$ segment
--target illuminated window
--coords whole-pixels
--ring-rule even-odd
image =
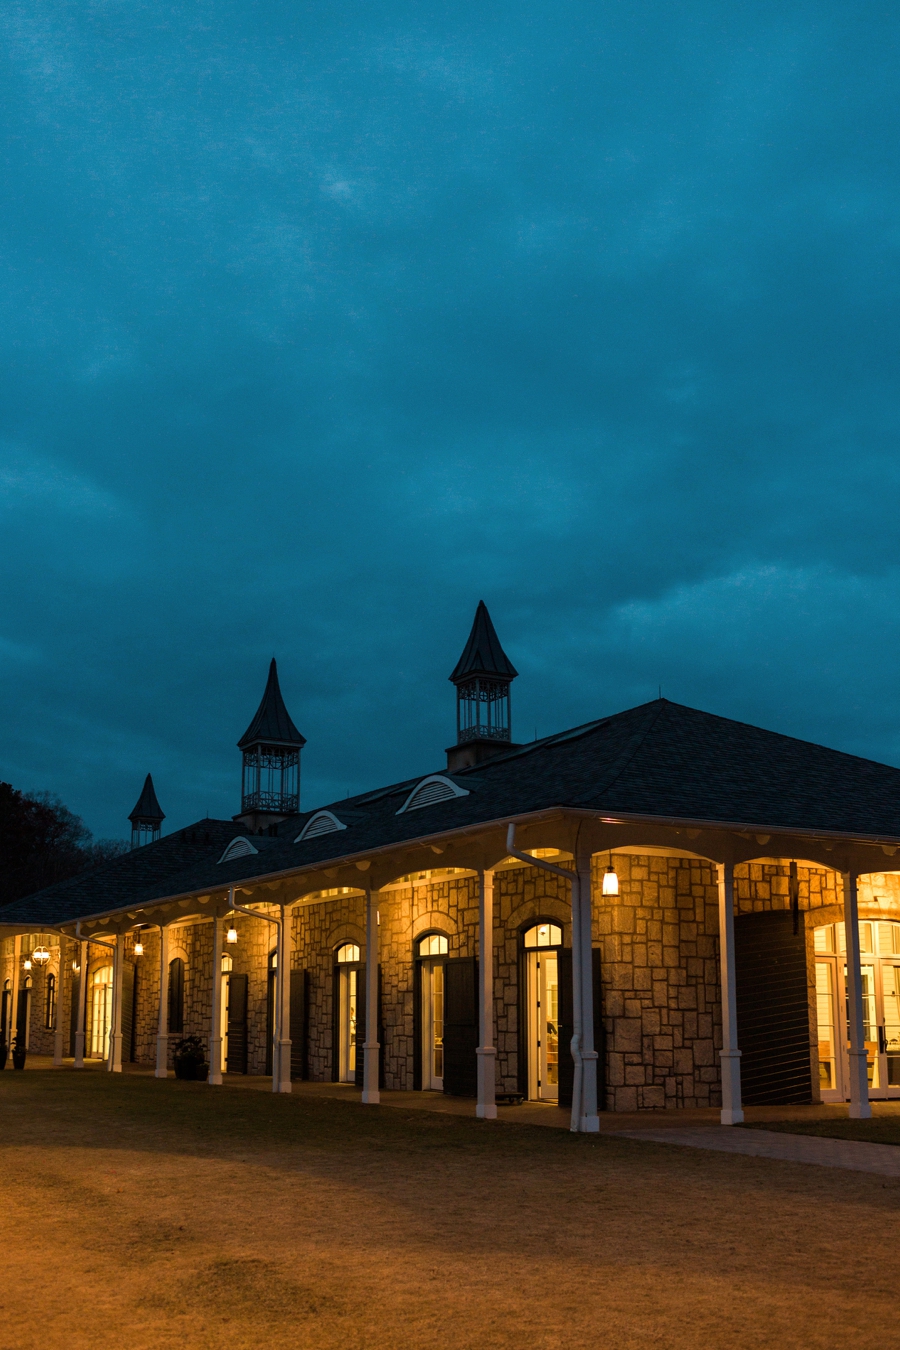
[[[441,934],[430,934],[421,938],[416,946],[419,957],[442,956],[447,955],[449,950],[448,938]]]
[[[223,953],[221,960],[221,967],[222,973],[230,973],[233,969],[233,959],[228,953]]]
[[[90,1053],[105,1058],[108,1052],[108,1045],[112,1000],[112,992],[113,970],[110,964],[93,971],[90,980],[90,1008],[91,1016],[90,1039]]]
[[[559,926],[551,923],[543,923],[534,926],[525,933],[524,944],[526,948],[533,948],[556,947],[562,945],[562,931]]]
[[[337,949],[335,961],[340,964],[357,963],[360,961],[360,949],[358,945],[351,943],[345,943]]]
[[[834,949],[834,934],[832,925],[825,925],[814,929],[814,948],[816,952],[832,952]]]

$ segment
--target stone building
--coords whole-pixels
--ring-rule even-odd
[[[149,776],[133,816],[132,852],[0,911],[0,1042],[80,1065],[93,1055],[115,1073],[128,1061],[168,1074],[179,1039],[199,1037],[213,1086],[227,1074],[271,1075],[274,1091],[289,1091],[297,1080],[343,1081],[374,1105],[382,1092],[418,1090],[471,1097],[478,1116],[493,1117],[497,1100],[537,1100],[571,1107],[573,1129],[597,1129],[598,1113],[717,1106],[726,1124],[741,1120],[742,1104],[850,1100],[852,1115],[867,1115],[869,1098],[900,1096],[900,874],[889,870],[900,846],[900,770],[660,700],[524,745],[512,741],[509,689],[516,675],[482,603],[452,678],[457,695],[457,738],[443,762],[413,779],[312,810],[300,810],[301,735],[284,706],[274,660],[260,707],[239,744],[243,757],[241,809],[232,820],[205,819],[160,838],[163,815]]]

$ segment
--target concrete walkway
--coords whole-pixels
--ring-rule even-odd
[[[877,1174],[900,1179],[900,1147],[889,1145],[736,1127],[708,1126],[691,1128],[673,1127],[660,1129],[618,1130],[615,1135],[636,1140],[760,1157]]]

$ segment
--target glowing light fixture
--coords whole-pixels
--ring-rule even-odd
[[[618,877],[612,864],[610,853],[608,866],[603,876],[602,889],[603,896],[617,896],[619,893],[619,888]]]
[[[226,933],[226,943],[233,944],[238,942],[238,934],[233,922],[232,922]]]
[[[76,959],[71,962],[73,972],[78,973],[80,969],[79,965]]]
[[[40,944],[32,953],[31,959],[41,967],[45,966],[50,959],[50,953],[48,949]]]
[[[23,967],[25,971],[30,971],[32,968],[32,962],[30,957],[26,957],[23,963]]]
[[[142,942],[139,939],[134,941],[133,950],[135,956],[141,956],[144,954],[144,950]]]

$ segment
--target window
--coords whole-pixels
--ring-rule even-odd
[[[558,925],[550,923],[542,923],[534,926],[524,934],[524,944],[527,949],[536,948],[556,947],[562,945],[562,930]]]
[[[448,937],[441,934],[429,934],[419,939],[417,946],[417,953],[420,957],[447,956],[449,949]]]
[[[47,977],[45,991],[45,1028],[51,1030],[55,1029],[56,1017],[56,974],[50,973]]]
[[[431,775],[416,785],[396,814],[400,814],[407,811],[420,809],[442,801],[469,795],[468,790],[460,787],[449,778],[443,775]]]
[[[112,988],[113,972],[111,964],[95,970],[90,977],[90,1011],[91,1015],[90,1036],[90,1053],[96,1056],[107,1057],[112,1000]]]
[[[223,953],[221,959],[221,969],[222,973],[230,973],[233,969],[233,958],[227,953]]]
[[[335,961],[340,964],[357,963],[360,961],[360,949],[358,945],[351,943],[345,943],[337,949]]]
[[[176,957],[169,962],[168,1015],[168,1033],[182,1033],[184,1018],[184,962],[182,958]]]

